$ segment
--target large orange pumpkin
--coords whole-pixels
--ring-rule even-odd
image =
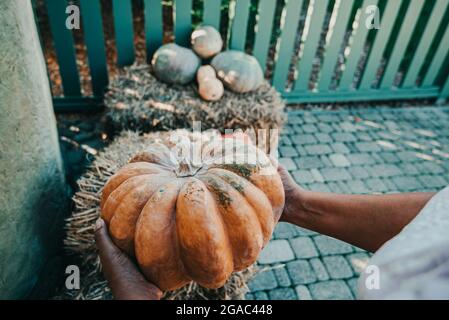
[[[181,287],[193,280],[207,288],[220,288],[232,273],[246,268],[255,262],[261,250],[270,238],[284,206],[284,191],[280,177],[265,154],[246,139],[214,138],[203,135],[198,139],[182,137],[183,141],[155,144],[132,158],[130,162],[109,179],[103,190],[101,205],[101,214],[108,226],[113,241],[131,256],[135,256],[142,271],[148,279],[163,290],[171,290]],[[190,155],[184,152],[195,149]]]

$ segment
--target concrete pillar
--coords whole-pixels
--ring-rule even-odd
[[[52,271],[47,268],[49,261],[61,247],[62,224],[67,202],[67,192],[48,80],[30,0],[0,0],[0,7],[0,299],[26,298],[39,284],[46,283]]]

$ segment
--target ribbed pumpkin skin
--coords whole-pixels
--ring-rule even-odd
[[[232,272],[242,270],[254,263],[263,247],[269,240],[282,212],[284,204],[284,193],[281,179],[263,152],[244,140],[227,139],[222,140],[203,141],[200,149],[201,165],[193,166],[187,158],[180,162],[173,157],[173,149],[163,144],[158,144],[137,155],[108,181],[103,190],[101,205],[101,214],[107,225],[114,243],[136,259],[145,276],[163,290],[173,290],[181,287],[193,280],[205,287],[214,288],[222,287]],[[250,156],[257,155],[261,161],[238,165],[245,155],[245,148]],[[228,147],[234,142],[234,151],[228,152],[223,148],[221,141]],[[234,156],[235,163],[223,162],[224,157]]]
[[[264,81],[264,76],[260,65],[256,58],[241,51],[230,50],[219,53],[212,59],[211,64],[216,71],[218,78],[223,81],[226,87],[235,92],[240,93],[250,92],[257,89]]]

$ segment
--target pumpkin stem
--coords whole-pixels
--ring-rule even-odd
[[[198,166],[193,166],[190,162],[185,159],[184,159],[180,161],[178,166],[175,172],[178,177],[190,177],[196,175],[196,174],[202,167],[203,166],[196,167]]]

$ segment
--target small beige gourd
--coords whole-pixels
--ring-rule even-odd
[[[209,65],[206,65],[199,68],[197,74],[197,80],[199,87],[199,94],[201,98],[207,101],[217,101],[223,96],[224,92],[224,88],[223,84],[216,76],[214,68]]]

